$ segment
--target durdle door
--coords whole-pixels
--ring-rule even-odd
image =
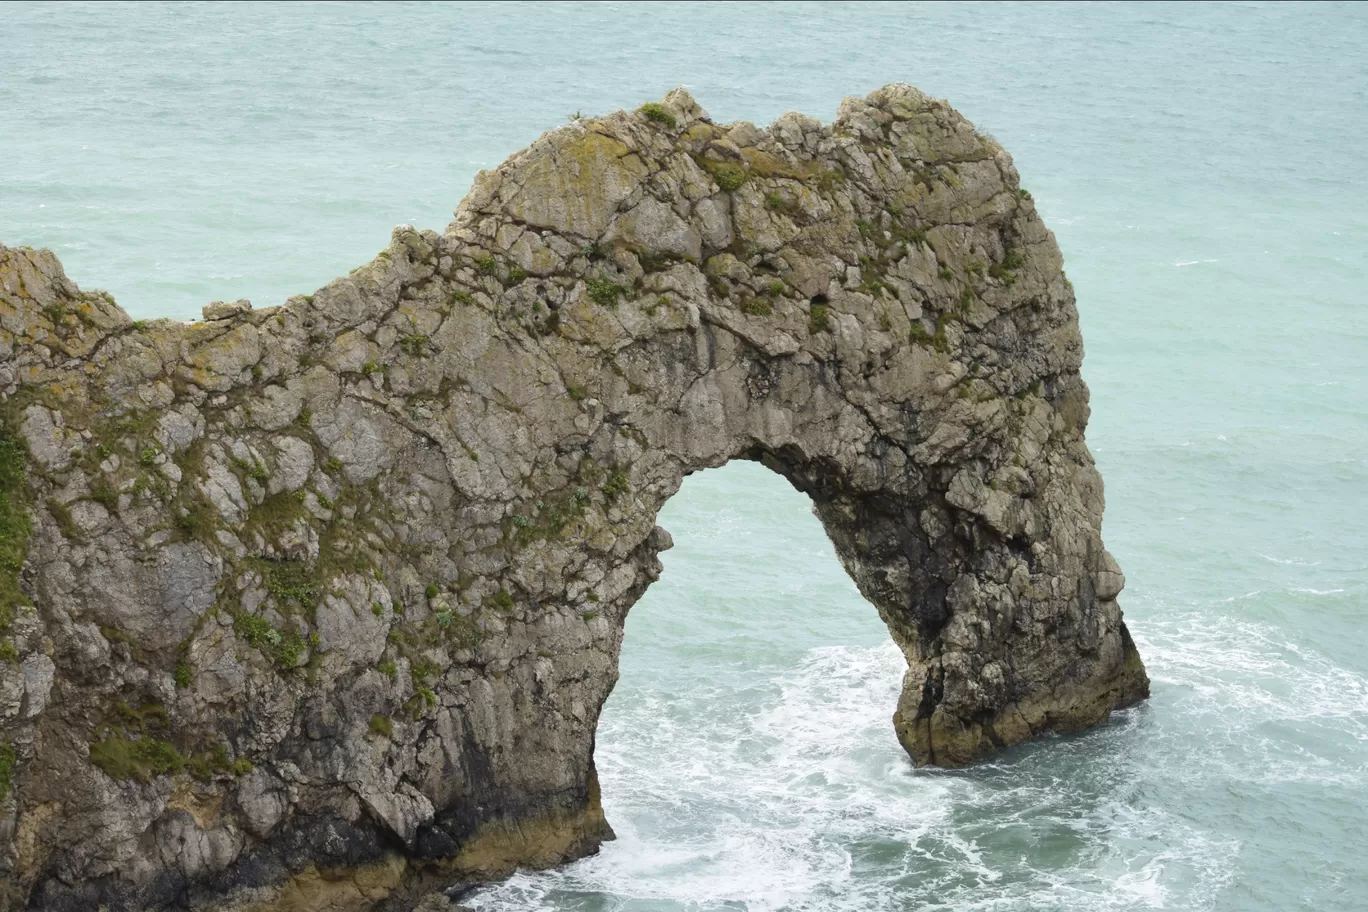
[[[892,723],[913,762],[956,767],[1043,732],[1080,730],[1147,696],[1148,681],[1116,601],[1124,576],[1101,542],[1103,487],[1083,438],[1089,410],[1075,300],[1057,249],[1005,151],[944,103],[899,84],[844,102],[832,125],[789,113],[768,127],[717,124],[681,89],[654,105],[560,126],[476,181],[444,235],[400,226],[388,248],[344,278],[267,310],[216,302],[199,322],[132,321],[107,293],[79,291],[48,250],[0,249],[0,909],[403,909],[431,886],[583,857],[612,835],[600,808],[593,756],[597,717],[615,681],[625,614],[659,573],[670,538],[654,518],[688,473],[743,458],[762,462],[809,495],[844,565],[907,658],[907,673]]]

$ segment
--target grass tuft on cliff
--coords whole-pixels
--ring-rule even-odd
[[[742,166],[733,164],[726,164],[715,169],[714,176],[720,189],[729,193],[738,189],[746,180],[748,175]]]
[[[17,756],[12,744],[6,743],[0,746],[0,802],[4,801],[8,794],[13,782],[14,769],[17,763]]]
[[[254,765],[245,757],[230,759],[226,745],[218,743],[203,751],[184,753],[166,737],[173,737],[173,729],[164,707],[158,703],[148,703],[136,708],[120,701],[114,705],[110,716],[99,726],[89,747],[89,760],[112,778],[118,780],[148,782],[155,777],[187,772],[197,780],[206,781],[217,775],[238,777],[250,772]]]
[[[27,483],[25,473],[26,447],[22,438],[9,421],[0,419],[0,636],[8,630],[19,608],[30,603],[19,588],[19,574],[26,557],[32,526],[26,503],[27,495]]]
[[[637,111],[649,120],[660,124],[668,128],[675,128],[677,121],[673,114],[660,103],[650,102],[640,106]]]

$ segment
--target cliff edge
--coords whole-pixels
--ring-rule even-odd
[[[1005,151],[942,102],[900,84],[845,101],[831,126],[791,113],[768,127],[715,124],[682,89],[642,109],[563,125],[477,180],[444,234],[399,227],[388,248],[348,276],[271,309],[216,301],[199,322],[132,321],[106,293],[79,291],[49,251],[0,248],[0,909],[396,909],[431,886],[584,856],[612,835],[600,809],[593,757],[596,720],[615,681],[625,614],[662,569],[656,555],[671,542],[654,518],[686,474],[741,458],[761,461],[809,495],[846,569],[886,623],[909,665],[892,725],[915,763],[958,766],[1040,733],[1081,729],[1146,696],[1149,684],[1116,602],[1124,577],[1101,543],[1102,484],[1083,439],[1089,411],[1075,301],[1058,251]]]

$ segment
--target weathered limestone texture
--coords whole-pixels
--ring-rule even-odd
[[[1116,601],[1124,578],[1099,538],[1104,492],[1083,437],[1089,411],[1075,301],[1057,248],[1004,150],[942,102],[899,84],[844,102],[833,125],[789,113],[767,128],[716,124],[680,89],[653,106],[560,126],[477,181],[444,234],[399,227],[389,247],[350,275],[272,309],[215,301],[202,322],[133,322],[106,293],[79,291],[49,251],[0,246],[0,909],[406,909],[426,888],[584,856],[608,838],[593,763],[596,719],[615,681],[625,614],[662,569],[656,555],[671,543],[654,518],[686,474],[737,459],[760,460],[809,494],[847,570],[884,620],[909,663],[893,726],[915,763],[958,766],[1039,733],[1082,729],[1147,696],[1148,682]]]

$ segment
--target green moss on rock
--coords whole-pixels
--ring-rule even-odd
[[[621,297],[627,294],[628,290],[626,287],[603,278],[588,278],[586,282],[586,290],[591,299],[602,306],[615,307]]]
[[[828,305],[813,302],[810,306],[809,317],[809,330],[813,333],[829,331],[830,327],[830,311]]]
[[[726,192],[733,192],[741,187],[745,182],[748,176],[746,170],[741,165],[733,164],[725,164],[716,168],[713,173],[720,189]]]
[[[112,778],[123,780],[149,781],[154,776],[171,774],[179,771],[184,767],[186,759],[170,742],[152,737],[130,737],[126,732],[113,732],[90,745],[90,760]]]
[[[274,627],[265,619],[253,615],[241,614],[235,617],[234,629],[247,643],[261,652],[280,668],[287,670],[297,667],[300,659],[308,644],[307,640],[294,631],[282,631]]]
[[[251,771],[254,765],[245,757],[230,759],[226,745],[220,742],[204,750],[183,750],[174,743],[176,736],[162,704],[151,703],[135,708],[121,702],[115,705],[109,718],[98,727],[89,747],[89,760],[112,778],[125,781],[149,782],[155,777],[187,772],[196,779],[207,780],[217,775],[239,776]]]
[[[752,316],[769,316],[774,312],[771,304],[762,298],[750,298],[742,301],[738,306],[742,313]]]
[[[13,782],[14,772],[17,765],[17,755],[12,745],[8,742],[0,745],[0,802],[4,801],[8,794]]]
[[[19,587],[19,575],[27,555],[32,523],[28,510],[28,488],[25,469],[27,451],[24,441],[10,421],[0,419],[0,635],[8,629],[20,607],[28,605],[29,601]]]
[[[652,102],[641,105],[636,111],[649,120],[672,129],[678,124],[674,115],[660,103]]]

